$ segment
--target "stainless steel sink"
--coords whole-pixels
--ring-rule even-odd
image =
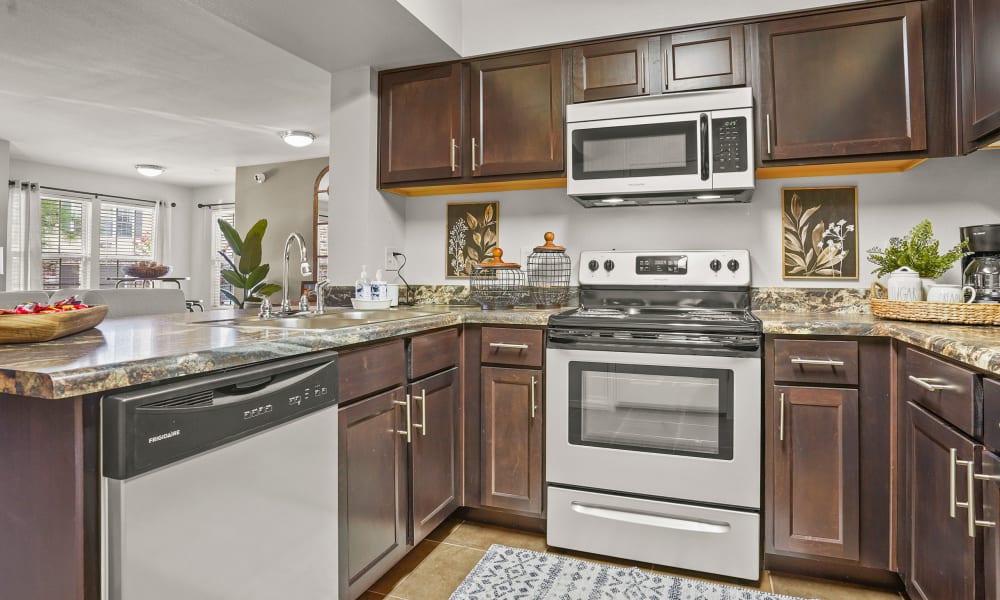
[[[291,315],[261,319],[255,316],[240,317],[210,321],[200,321],[199,324],[221,326],[303,329],[333,329],[428,316],[434,313],[406,310],[384,310],[372,311],[345,309],[330,309],[323,314],[301,313]]]

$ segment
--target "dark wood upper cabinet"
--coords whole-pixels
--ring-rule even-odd
[[[900,559],[905,584],[910,598],[925,600],[974,600],[983,596],[976,596],[977,586],[981,585],[982,571],[977,569],[977,549],[981,536],[969,537],[965,508],[952,506],[954,501],[963,502],[967,500],[966,468],[952,464],[951,450],[955,450],[958,460],[975,461],[982,448],[913,402],[906,405],[907,428],[905,448],[906,480],[903,533],[907,538],[905,554]],[[952,490],[956,497],[949,497]]]
[[[408,481],[406,440],[398,432],[404,428],[401,404],[404,398],[403,387],[398,388],[340,409],[339,416],[339,547],[341,598],[349,599],[358,597],[407,552]]]
[[[746,85],[746,70],[744,29],[742,25],[709,28],[663,35],[660,40],[663,70],[663,91],[671,92]]]
[[[410,465],[412,488],[413,545],[417,544],[450,515],[459,505],[460,424],[458,368],[451,369],[411,384],[409,388],[413,426]]]
[[[958,48],[963,138],[966,151],[970,151],[1000,135],[1000,3],[995,0],[956,0],[956,28]]]
[[[640,38],[585,45],[573,49],[573,103],[589,101],[639,96],[648,94],[648,38]]]
[[[858,391],[847,389],[800,387],[775,387],[774,395],[777,430],[768,434],[777,437],[773,442],[774,512],[773,545],[779,551],[858,561],[860,546],[859,427]]]
[[[462,177],[463,152],[461,64],[453,64],[381,74],[379,96],[379,165],[381,182],[388,183]]]
[[[543,482],[543,451],[544,413],[542,375],[541,370],[529,370],[486,367],[482,369],[482,395],[481,505],[536,514],[542,513]]]
[[[563,171],[564,159],[562,52],[557,49],[480,60],[471,62],[471,134],[469,154],[471,173],[473,177]]]
[[[765,22],[758,27],[760,77],[759,94],[760,157],[763,161],[804,159],[918,151],[926,149],[924,70],[921,16],[921,2],[906,3]]]

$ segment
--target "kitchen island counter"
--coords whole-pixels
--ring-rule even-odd
[[[869,314],[851,314],[812,312],[802,313],[767,311],[754,311],[763,322],[765,334],[778,335],[839,336],[864,336],[887,337],[933,352],[989,373],[1000,375],[1000,326],[971,326],[899,321],[881,319]]]
[[[50,342],[30,344],[0,344],[0,393],[51,399],[74,397],[225,369],[322,350],[333,349],[467,323],[528,326],[545,326],[549,315],[565,309],[546,310],[524,309],[483,311],[475,307],[416,306],[411,310],[427,314],[417,317],[326,330],[247,327],[205,323],[212,321],[222,321],[241,315],[236,311],[217,311],[106,320],[94,329]]]

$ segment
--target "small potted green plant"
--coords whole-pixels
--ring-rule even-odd
[[[968,242],[964,240],[944,253],[940,252],[940,243],[934,236],[931,222],[925,219],[912,228],[906,236],[890,238],[887,248],[874,247],[868,251],[868,260],[877,267],[872,271],[880,279],[904,267],[916,271],[924,284],[925,291],[930,282],[939,278],[959,260],[968,247]]]
[[[269,270],[269,264],[261,264],[262,250],[262,241],[267,225],[267,219],[261,219],[250,228],[245,237],[241,237],[237,230],[226,221],[219,219],[218,224],[233,253],[233,259],[222,251],[218,252],[232,268],[221,270],[221,276],[234,287],[234,291],[242,290],[242,298],[227,290],[222,290],[222,294],[228,298],[240,309],[245,308],[247,303],[258,302],[282,289],[280,285],[265,282]]]

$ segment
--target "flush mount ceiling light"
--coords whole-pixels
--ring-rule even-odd
[[[309,132],[303,131],[287,130],[279,133],[279,135],[286,144],[295,147],[305,147],[313,143],[315,139],[315,135]]]
[[[136,164],[135,168],[139,174],[148,177],[155,177],[161,175],[166,170],[163,166],[148,164]]]

